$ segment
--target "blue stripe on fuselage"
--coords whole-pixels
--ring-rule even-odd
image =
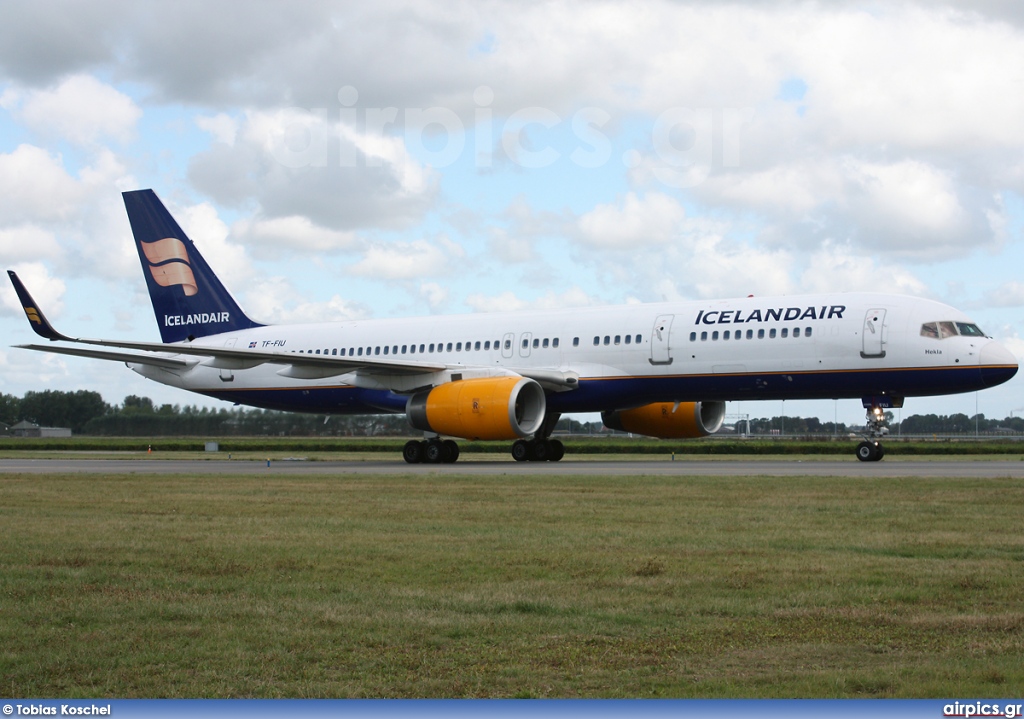
[[[1007,380],[1016,373],[1017,367],[980,367],[976,366],[960,367],[827,371],[815,372],[721,374],[581,379],[576,390],[547,394],[548,411],[563,413],[594,412],[640,405],[658,401],[741,401],[760,400],[858,398],[871,395],[889,395],[907,397],[961,393],[982,389]],[[201,392],[208,396],[240,404],[268,409],[329,414],[403,413],[407,397],[390,391],[363,389],[347,386],[284,389],[229,389]]]

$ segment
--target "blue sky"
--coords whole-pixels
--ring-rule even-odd
[[[23,276],[57,327],[76,335],[155,339],[157,334],[120,198],[120,191],[150,186],[167,203],[251,316],[267,323],[828,291],[890,291],[929,297],[960,307],[1023,358],[1024,230],[1024,13],[1002,2],[977,3],[970,12],[942,3],[601,3],[344,3],[50,3],[45,6],[15,0],[0,7],[0,259]],[[207,401],[148,382],[115,364],[37,355],[8,347],[33,339],[8,286],[0,293],[0,392],[94,389],[113,403],[132,393],[181,404]],[[971,396],[909,401],[904,413],[981,413],[1001,417],[1024,410],[1024,379]],[[863,412],[854,401],[733,406],[729,411],[764,416],[787,412],[860,423]]]

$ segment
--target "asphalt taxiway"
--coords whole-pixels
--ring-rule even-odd
[[[760,459],[648,461],[615,459],[575,461],[569,458],[557,463],[461,460],[453,464],[426,464],[410,465],[400,460],[329,461],[275,460],[269,462],[245,460],[146,459],[0,459],[0,474],[65,474],[72,473],[118,475],[133,474],[232,475],[342,475],[381,474],[506,476],[543,474],[554,477],[587,475],[618,476],[760,476],[772,477],[805,476],[865,478],[877,477],[1024,478],[1024,461],[1016,457],[1011,460],[886,460],[870,463],[859,462],[855,459],[826,461],[810,460]]]

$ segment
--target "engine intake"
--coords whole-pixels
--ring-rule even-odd
[[[703,437],[717,432],[725,421],[725,402],[682,402],[677,404],[670,402],[660,402],[646,405],[633,409],[602,412],[602,419],[605,426],[611,429],[665,439],[679,439]]]
[[[409,398],[406,410],[411,426],[420,430],[468,439],[491,440],[512,439],[530,437],[542,427],[546,411],[546,401],[543,388],[534,380],[521,377],[500,377],[453,381],[416,393]]]

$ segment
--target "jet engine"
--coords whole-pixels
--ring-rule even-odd
[[[658,402],[627,410],[606,411],[602,413],[602,419],[605,426],[612,429],[664,439],[678,439],[704,437],[717,431],[722,427],[725,415],[725,402]]]
[[[541,429],[545,416],[546,404],[544,389],[534,380],[517,376],[472,379],[453,381],[414,394],[409,398],[406,409],[409,420],[414,428],[434,433],[476,440],[497,440],[529,437]]]

